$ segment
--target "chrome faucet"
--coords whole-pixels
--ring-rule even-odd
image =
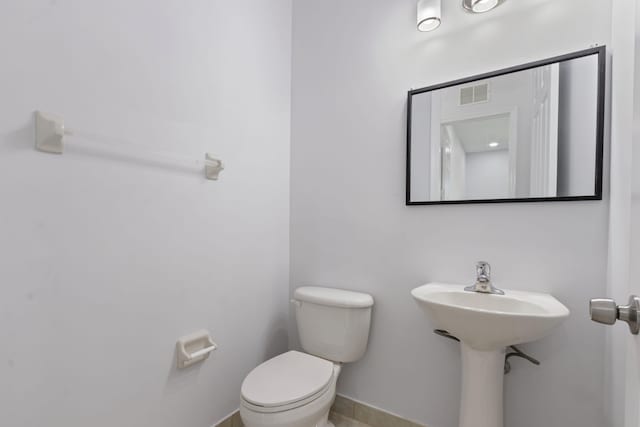
[[[476,272],[477,276],[475,284],[464,288],[466,291],[482,293],[504,295],[504,291],[494,287],[491,282],[491,268],[489,263],[483,261],[479,261],[476,265]]]

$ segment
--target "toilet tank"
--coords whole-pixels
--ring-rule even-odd
[[[372,307],[374,303],[372,296],[362,293],[323,287],[299,287],[294,294],[294,299],[298,332],[302,347],[307,353],[336,362],[352,362],[361,358],[366,350],[368,341]]]

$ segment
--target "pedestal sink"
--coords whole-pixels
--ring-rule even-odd
[[[546,336],[570,314],[569,310],[552,296],[544,293],[504,290],[504,295],[487,294],[467,291],[464,285],[455,285],[432,283],[411,290],[412,295],[433,322],[434,328],[446,330],[452,335],[460,339],[462,355],[462,391],[459,427],[503,427],[503,372],[506,347],[536,340]]]

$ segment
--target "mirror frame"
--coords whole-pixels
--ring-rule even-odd
[[[602,200],[603,174],[603,164],[605,105],[606,63],[606,45],[592,48],[546,59],[510,67],[496,71],[481,74],[444,83],[408,91],[407,115],[406,179],[406,194],[405,202],[407,206],[422,205],[461,204],[529,202],[566,201]],[[519,198],[481,199],[433,201],[411,201],[410,197],[411,187],[411,134],[412,96],[422,93],[464,84],[525,70],[583,57],[592,55],[598,55],[597,88],[597,99],[596,150],[595,181],[594,194],[585,196],[566,196]]]

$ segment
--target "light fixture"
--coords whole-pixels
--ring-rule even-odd
[[[417,27],[419,31],[424,32],[432,31],[439,27],[441,23],[441,0],[418,0],[417,7]]]
[[[500,144],[497,142],[491,142],[487,145],[489,145],[489,147],[494,148],[498,147]]]
[[[464,9],[470,12],[475,13],[482,13],[487,12],[495,8],[504,2],[506,0],[463,0],[462,4]]]

